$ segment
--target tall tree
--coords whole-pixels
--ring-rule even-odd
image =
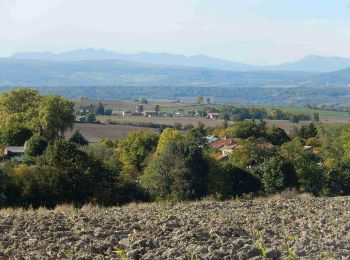
[[[202,104],[203,101],[203,97],[201,96],[197,96],[196,99],[196,103],[198,104]]]
[[[70,101],[60,96],[56,95],[51,95],[47,96],[45,95],[40,103],[39,110],[39,115],[40,125],[42,133],[47,139],[51,141],[59,137],[62,137],[66,130],[70,129],[73,125],[75,119],[74,112],[74,104]]]
[[[105,110],[104,105],[100,102],[99,102],[97,107],[96,110],[96,114],[99,115],[104,115],[105,114]]]
[[[17,124],[23,125],[30,128],[30,129],[34,130],[37,125],[38,121],[38,108],[41,98],[37,90],[35,90],[24,88],[20,88],[1,94],[0,97],[0,128],[9,128],[14,124],[19,125]]]

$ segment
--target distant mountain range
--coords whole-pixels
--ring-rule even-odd
[[[338,57],[326,57],[314,55],[311,55],[295,62],[285,63],[279,65],[269,66],[258,66],[209,57],[205,55],[187,56],[164,53],[150,53],[144,52],[136,54],[123,54],[105,50],[87,49],[81,49],[72,51],[60,53],[42,52],[18,52],[10,56],[11,59],[17,59],[55,61],[76,61],[99,60],[116,60],[157,65],[177,66],[200,67],[218,70],[237,71],[291,71],[314,72],[331,72],[348,68],[350,68],[350,59]]]
[[[282,87],[293,87],[313,74],[302,72],[248,71],[234,71],[220,70],[198,67],[175,66],[159,65],[116,60],[93,60],[71,61],[58,61],[25,59],[4,58],[0,60],[0,85],[15,86],[180,86],[203,87],[271,87],[275,86]]]

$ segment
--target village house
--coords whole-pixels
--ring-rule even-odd
[[[76,116],[76,117],[75,121],[78,122],[86,122],[86,116]]]
[[[216,140],[209,143],[208,144],[209,147],[213,149],[219,150],[222,153],[216,158],[219,160],[225,160],[227,159],[229,154],[233,152],[234,148],[235,149],[243,148],[242,147],[241,143],[240,145],[241,139],[237,138],[228,138],[224,137],[226,138],[219,138]],[[214,140],[214,137],[208,137],[207,140]]]
[[[158,116],[158,112],[156,111],[143,111],[142,114],[146,117],[151,117]]]
[[[207,112],[207,118],[211,119],[215,119],[215,120],[219,119],[219,113],[213,113],[209,112],[208,114]]]
[[[5,159],[9,159],[14,158],[18,160],[21,160],[23,157],[25,153],[26,149],[26,144],[23,146],[9,146],[4,148],[3,153]]]

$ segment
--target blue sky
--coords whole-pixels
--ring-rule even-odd
[[[7,56],[16,51],[49,51],[58,52],[81,48],[102,48],[119,52],[134,53],[143,51],[154,52],[165,52],[188,55],[204,54],[225,59],[256,64],[274,64],[298,59],[310,54],[350,57],[350,0],[29,0],[0,0],[0,56]]]

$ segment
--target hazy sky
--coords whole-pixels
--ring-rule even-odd
[[[350,0],[0,0],[0,56],[6,56],[17,51],[52,51],[57,52],[81,48],[102,48],[119,52],[167,52],[186,55],[203,54],[231,60],[260,64],[270,64],[294,60],[310,54],[350,57]]]

